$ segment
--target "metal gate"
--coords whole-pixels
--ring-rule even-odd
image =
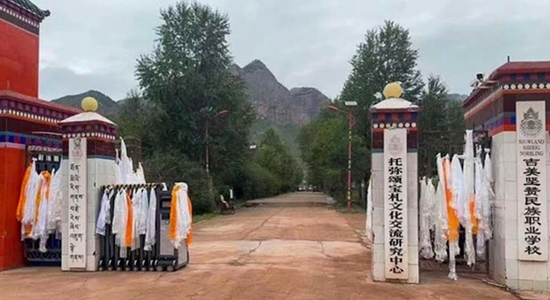
[[[24,257],[28,264],[32,266],[61,266],[61,238],[58,239],[55,234],[50,234],[46,244],[47,252],[44,253],[39,251],[39,240],[25,239],[24,242]],[[60,142],[59,145],[42,146],[28,145],[26,148],[27,157],[26,158],[26,165],[30,164],[33,158],[36,159],[36,167],[35,171],[39,173],[46,170],[50,172],[59,170],[62,157],[62,150]],[[59,135],[55,133],[35,133],[33,134],[45,136],[50,139],[52,138],[59,139]]]
[[[435,148],[424,147],[424,153],[419,153],[419,176],[436,176],[435,156],[438,152],[451,155],[463,153],[464,147],[464,143],[450,143],[450,138],[444,136],[445,132],[439,131],[426,131],[424,138],[424,143],[437,143],[434,141],[441,141]],[[476,266],[472,269],[466,265],[465,252],[465,231],[461,224],[459,230],[459,244],[460,252],[456,259],[456,263],[457,271],[462,272],[470,272],[489,273],[489,249],[490,243],[486,242],[485,249],[486,253],[484,258],[480,258],[476,256]],[[473,130],[474,150],[475,154],[475,147],[479,145],[484,149],[490,149],[492,145],[492,140],[487,130]],[[432,259],[424,259],[420,257],[420,266],[421,270],[441,270],[447,268],[448,258],[444,265],[436,262]],[[493,221],[494,208],[491,206],[491,229],[494,226]],[[481,159],[483,163],[486,154],[485,150],[481,154]],[[434,242],[434,233],[432,230],[431,235],[432,247]],[[418,199],[420,199],[420,183],[418,190],[419,194]],[[447,254],[449,254],[449,250],[447,246]],[[474,246],[476,237],[474,236]],[[432,136],[431,139],[426,136]]]
[[[98,271],[174,271],[186,266],[189,262],[189,253],[186,242],[183,242],[179,249],[175,249],[169,239],[168,233],[171,203],[171,184],[167,190],[162,189],[161,184],[150,183],[148,184],[137,184],[102,186],[100,195],[102,196],[106,189],[115,190],[117,194],[120,189],[130,190],[145,187],[151,189],[152,187],[157,199],[155,223],[155,243],[149,251],[145,251],[145,235],[139,235],[139,241],[136,249],[124,248],[116,244],[111,222],[105,223],[105,235],[101,235],[99,241],[100,245]],[[114,215],[115,197],[109,198],[110,204],[110,216]]]

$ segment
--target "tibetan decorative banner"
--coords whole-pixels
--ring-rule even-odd
[[[69,140],[69,160],[68,182],[69,186],[68,193],[68,229],[69,269],[77,269],[86,268],[86,241],[87,203],[86,199],[87,191],[87,142],[86,138],[76,137]]]
[[[519,260],[532,261],[548,261],[548,238],[547,215],[547,202],[546,145],[546,117],[544,101],[531,101],[529,102],[516,102],[517,161],[517,184],[518,206],[518,240]]]
[[[385,275],[386,279],[408,279],[408,256],[407,249],[408,245],[407,204],[407,130],[403,128],[397,129],[384,129],[384,197],[385,263]]]

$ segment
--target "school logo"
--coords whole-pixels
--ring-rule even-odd
[[[390,154],[393,155],[399,155],[402,151],[404,147],[404,146],[400,138],[396,135],[395,135],[390,139],[389,143],[388,148]]]
[[[82,146],[82,141],[80,136],[78,136],[72,139],[73,146],[72,151],[70,154],[74,157],[75,160],[81,159],[83,155]]]
[[[523,114],[523,118],[520,123],[520,129],[523,134],[528,137],[534,137],[538,135],[542,131],[544,126],[542,121],[539,117],[539,113],[534,111],[532,107],[531,107]]]

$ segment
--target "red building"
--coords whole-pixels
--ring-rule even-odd
[[[490,137],[503,132],[516,132],[516,125],[515,106],[517,101],[523,101],[546,100],[547,111],[550,108],[550,61],[541,61],[521,62],[517,62],[508,62],[504,64],[491,73],[489,77],[481,79],[469,97],[464,101],[463,106],[467,128],[479,130],[489,130]],[[547,129],[550,130],[550,114],[547,112]]]
[[[527,106],[521,102],[531,102],[528,106],[537,104],[537,114],[546,116],[537,121],[538,116],[533,117],[535,126],[542,125],[546,130],[539,128],[534,138],[541,140],[550,129],[550,61],[532,61],[528,62],[508,62],[499,67],[486,78],[478,73],[478,80],[473,84],[474,90],[463,104],[467,128],[489,132],[495,196],[491,209],[492,238],[488,246],[488,271],[493,280],[512,289],[548,291],[548,279],[546,275],[548,270],[547,257],[540,261],[521,258],[521,254],[528,253],[523,245],[533,245],[527,237],[531,229],[525,229],[526,220],[530,213],[526,205],[526,199],[531,198],[527,188],[529,183],[525,181],[522,169],[525,157],[543,158],[541,166],[535,166],[530,169],[543,171],[548,165],[548,142],[538,151],[527,151],[527,156],[520,154],[523,148],[517,139],[525,135],[519,125],[527,120],[525,114],[521,114],[516,109]],[[541,206],[539,210],[535,210],[535,216],[541,222],[535,221],[533,228],[536,243],[547,243],[547,230],[543,225],[547,217],[546,206]],[[535,182],[540,188],[535,189],[533,205],[541,205],[546,201],[544,193],[549,183],[548,178]],[[534,178],[538,180],[542,172],[537,172]],[[541,111],[544,103],[545,112]]]
[[[39,69],[39,35],[40,23],[51,13],[40,9],[28,0],[0,0],[0,271],[25,264],[24,244],[20,241],[20,225],[15,216],[24,171],[32,156],[38,156],[43,162],[41,166],[60,160],[62,143],[58,122],[81,111],[38,99]]]

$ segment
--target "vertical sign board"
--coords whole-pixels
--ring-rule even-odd
[[[545,101],[516,102],[517,168],[518,221],[518,242],[519,260],[530,261],[547,261],[548,255],[547,195],[546,142],[546,120]]]
[[[78,136],[69,140],[68,194],[68,222],[69,230],[68,228],[69,269],[79,269],[86,268],[86,242],[87,192],[87,142],[86,138],[82,138]]]
[[[396,129],[384,129],[384,216],[385,246],[385,275],[386,279],[408,279],[408,256],[407,249],[408,245],[407,216],[407,130],[403,128]]]

